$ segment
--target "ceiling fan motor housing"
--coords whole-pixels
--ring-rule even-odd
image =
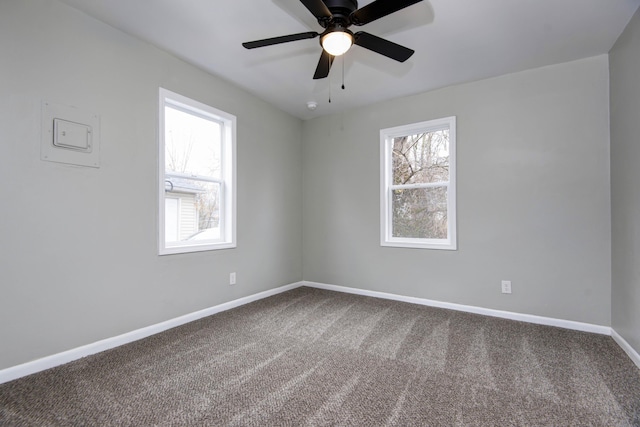
[[[330,11],[331,11],[332,17],[328,18],[323,17],[318,19],[319,24],[324,28],[327,28],[334,25],[338,25],[345,28],[351,25],[350,16],[352,13],[358,9],[358,5],[357,0],[322,0]]]

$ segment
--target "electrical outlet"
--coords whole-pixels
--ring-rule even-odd
[[[235,285],[236,283],[236,274],[235,272],[231,272],[229,278],[229,284],[231,285]]]
[[[507,280],[503,280],[501,283],[502,291],[503,294],[510,294],[512,293],[511,288],[511,281]]]

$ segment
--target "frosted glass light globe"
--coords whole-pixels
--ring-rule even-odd
[[[349,33],[340,31],[335,31],[325,35],[322,39],[322,47],[330,54],[334,56],[339,56],[345,53],[349,50],[353,43],[353,38]]]

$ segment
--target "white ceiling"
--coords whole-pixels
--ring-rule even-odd
[[[426,0],[357,29],[369,32],[413,49],[417,52],[406,63],[400,63],[355,45],[342,59],[336,59],[328,79],[312,80],[321,50],[317,38],[250,50],[241,47],[242,42],[302,32],[322,30],[308,10],[297,0],[62,0],[63,2],[128,33],[147,41],[213,74],[233,82],[294,116],[306,119],[391,98],[418,93],[450,85],[592,56],[608,52],[640,4],[640,0]],[[318,101],[318,109],[312,113],[305,107],[308,101]],[[346,90],[341,90],[343,62]],[[359,1],[360,8],[372,0]]]

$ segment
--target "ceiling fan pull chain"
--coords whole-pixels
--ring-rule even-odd
[[[342,87],[341,85],[342,90],[345,90],[344,77],[344,73],[345,65],[344,55],[342,58]]]
[[[329,97],[328,102],[330,103],[332,102],[331,97],[331,93],[332,81],[331,74],[330,74],[326,77],[328,77],[328,81],[329,85],[328,84],[329,90]]]

